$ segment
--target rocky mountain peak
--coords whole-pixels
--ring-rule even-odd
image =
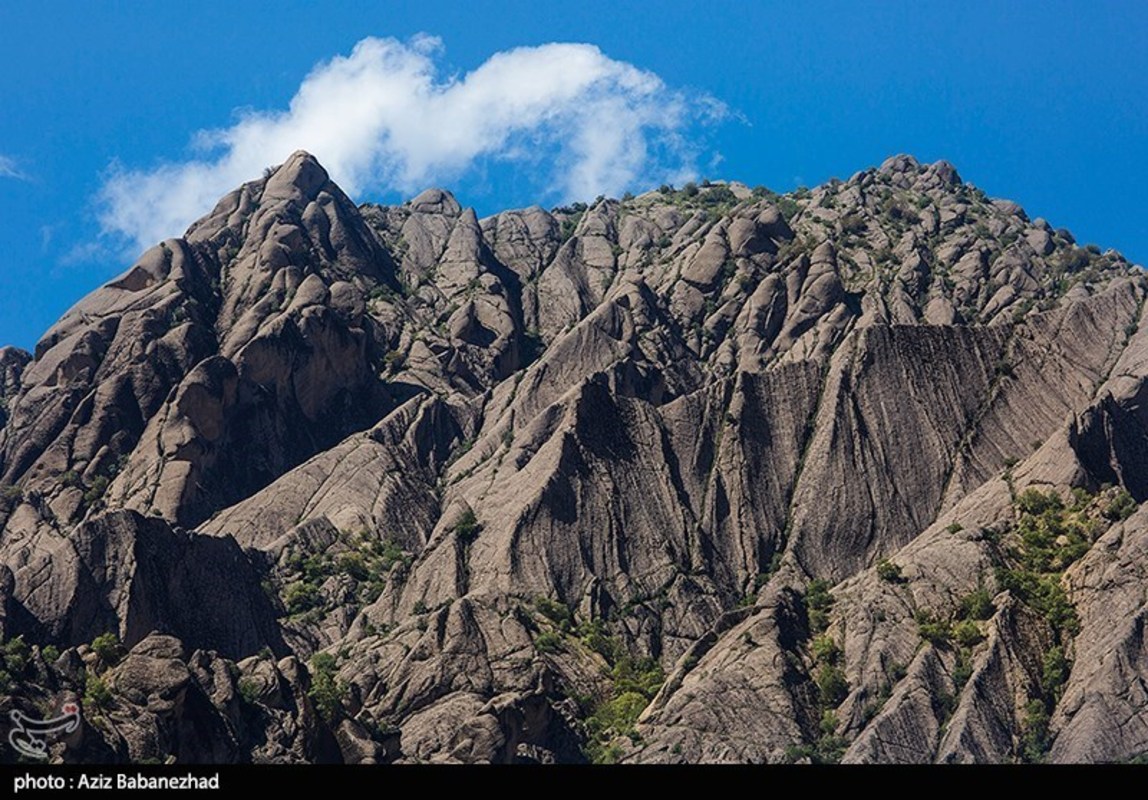
[[[269,202],[288,200],[305,203],[315,200],[320,191],[327,190],[332,186],[327,172],[313,155],[303,150],[295,151],[282,165],[273,170],[265,182],[262,199]]]
[[[112,688],[90,698],[124,735],[92,727],[82,745],[61,743],[59,758],[350,761],[904,761],[1121,760],[1145,750],[1148,708],[1129,688],[1148,680],[1137,620],[1144,616],[1148,430],[1142,402],[1148,377],[1147,279],[1118,253],[1076,243],[1071,234],[962,182],[952,164],[895,156],[852,177],[785,194],[718,181],[480,218],[447,191],[433,188],[398,206],[354,205],[308,153],[233,191],[181,238],[166,240],[66,314],[30,354],[0,349],[0,633],[35,645],[31,658],[5,662],[17,704],[44,703],[52,686],[80,694],[89,672]],[[211,747],[180,737],[185,730],[214,730]]]
[[[462,212],[462,208],[452,194],[448,191],[440,189],[427,189],[408,202],[410,207],[415,212],[427,214],[437,214],[452,217],[458,217]]]

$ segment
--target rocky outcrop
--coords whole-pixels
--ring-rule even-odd
[[[431,188],[401,206],[354,205],[309,154],[302,154],[230,194],[181,238],[165,241],[65,315],[29,354],[0,349],[0,631],[34,647],[8,665],[16,705],[84,695],[84,675],[96,676],[100,723],[52,750],[59,760],[442,762],[898,762],[1101,761],[1137,759],[1148,745],[1142,554],[1148,427],[1142,410],[1148,368],[1147,283],[1140,269],[963,182],[953,166],[898,156],[844,180],[783,196],[733,183],[707,183],[549,210],[534,207],[480,219],[447,191]]]
[[[155,630],[177,635],[193,647],[210,648],[238,658],[268,646],[283,652],[270,602],[260,587],[260,573],[231,538],[205,536],[171,528],[161,519],[141,517],[130,510],[106,513],[82,524],[66,537],[44,538],[20,552],[22,564],[13,571],[14,583],[9,602],[17,607],[7,632],[47,644],[70,646],[89,641],[98,633],[111,632],[129,646]]]

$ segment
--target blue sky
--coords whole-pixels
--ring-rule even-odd
[[[142,243],[181,221],[218,188],[258,176],[257,159],[300,137],[324,149],[357,200],[401,201],[423,185],[446,185],[481,214],[540,201],[551,204],[604,189],[647,188],[650,181],[689,174],[763,184],[780,191],[849,175],[899,152],[954,162],[965,179],[1071,230],[1080,240],[1117,248],[1139,264],[1148,261],[1148,10],[1144,3],[694,3],[388,3],[232,2],[195,3],[9,3],[0,8],[0,331],[0,342],[30,347],[67,306],[129,265]],[[376,119],[334,120],[370,93]],[[554,42],[593,44],[594,49],[541,47]],[[538,103],[523,109],[518,100],[532,91]]]

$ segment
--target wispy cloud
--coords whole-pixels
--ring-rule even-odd
[[[561,199],[586,198],[691,175],[701,150],[692,137],[697,125],[724,117],[726,107],[709,97],[667,87],[657,75],[611,58],[588,44],[551,44],[496,53],[471,73],[443,78],[438,67],[444,49],[440,40],[422,35],[406,43],[391,39],[363,38],[349,54],[317,65],[301,84],[286,111],[245,112],[231,128],[198,132],[194,138],[195,158],[138,171],[114,165],[99,197],[104,232],[127,236],[140,248],[181,232],[223,194],[301,148],[314,153],[349,194],[391,190],[406,192],[453,181],[483,158],[523,163],[534,169],[540,191]]]
[[[100,241],[90,241],[79,243],[71,247],[57,260],[61,266],[69,267],[108,263],[115,260],[115,253],[104,243]]]
[[[19,169],[16,160],[10,157],[0,154],[0,178],[9,178],[19,180],[29,180],[29,176]]]

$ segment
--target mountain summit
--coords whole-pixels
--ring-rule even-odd
[[[897,156],[847,179],[783,195],[737,183],[690,184],[545,211],[536,207],[483,218],[435,188],[400,206],[354,205],[312,156],[303,153],[231,193],[181,238],[166,240],[66,314],[29,353],[0,348],[0,628],[4,638],[2,711],[80,700],[84,731],[51,747],[62,761],[299,762],[927,762],[1122,761],[1148,752],[1146,614],[1148,527],[1148,327],[1141,325],[1148,283],[1141,269],[962,181],[953,165]]]

